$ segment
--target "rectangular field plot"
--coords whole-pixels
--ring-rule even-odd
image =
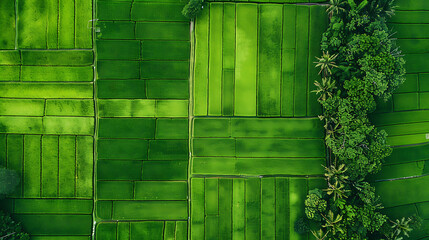
[[[6,157],[7,161],[1,163],[11,169],[17,171],[21,178],[21,185],[12,197],[39,198],[77,198],[92,199],[93,153],[93,141],[92,137],[81,136],[35,135],[15,135],[9,134],[0,136],[0,143],[1,155]]]
[[[91,234],[92,224],[93,201],[89,199],[88,200],[70,199],[8,199],[2,201],[1,206],[11,212],[16,220],[21,222],[24,229],[31,234],[32,239],[71,239],[88,240]]]
[[[17,21],[17,44],[19,48],[38,49],[88,49],[92,48],[92,1],[85,0],[63,1],[53,1],[45,0],[41,1],[33,0],[17,1],[16,5]],[[4,37],[9,36],[11,30],[9,26],[4,33]],[[3,22],[9,19],[3,19]]]
[[[385,130],[388,134],[388,144],[395,146],[399,146],[415,144],[421,144],[429,142],[429,139],[427,135],[429,133],[428,129],[429,119],[429,110],[418,110],[416,111],[406,111],[386,113],[374,114],[371,118],[372,122],[380,129]]]
[[[187,221],[143,221],[141,222],[128,222],[106,223],[98,223],[96,227],[95,236],[95,240],[117,240],[140,239],[163,240],[184,240],[188,239],[187,234]]]
[[[385,163],[381,171],[372,177],[373,180],[385,180],[402,178],[409,177],[414,177],[426,175],[429,173],[429,144],[418,144],[417,145],[413,145],[398,147],[393,148],[393,151],[391,155],[385,159]]]
[[[320,54],[320,44],[322,32],[326,26],[327,20],[324,6],[311,6],[288,4],[225,3],[213,3],[208,5],[206,10],[196,19],[195,40],[196,38],[194,78],[194,116],[249,116],[272,117],[286,116],[291,117],[315,116],[320,113],[321,109],[314,96],[310,95],[310,89],[314,88],[313,83],[318,77],[313,65],[313,58]]]
[[[278,174],[301,175],[314,175],[321,174],[323,170],[321,166],[325,160],[325,149],[323,141],[323,126],[318,118],[303,118],[299,119],[287,118],[266,118],[262,119],[252,118],[194,118],[192,137],[192,156],[191,173],[199,175],[274,175]]]
[[[188,136],[187,101],[181,100],[121,99],[107,99],[98,101],[100,114],[99,127],[99,138],[97,142],[98,154],[97,162],[96,205],[96,215],[98,220],[117,220],[121,221],[144,220],[187,220],[187,196]],[[170,228],[171,222],[166,225]],[[184,230],[179,228],[179,232]]]
[[[307,239],[308,235],[299,235],[293,230],[295,221],[304,215],[304,200],[309,188],[323,187],[323,179],[313,178],[283,178],[279,177],[275,178],[191,178],[191,240],[203,239],[203,235],[207,239]]]
[[[419,202],[429,201],[429,191],[422,191],[428,183],[429,179],[428,175],[423,177],[420,177],[408,179],[404,179],[392,181],[385,181],[376,183],[376,188],[379,195],[382,196],[382,201],[385,207],[390,207],[408,204],[412,203]]]
[[[173,197],[165,197],[166,192],[157,192],[153,189],[148,191],[147,194],[152,194],[152,196],[142,197],[144,196],[136,196],[137,198],[152,199],[154,200],[133,200],[131,195],[123,195],[124,200],[119,199],[125,190],[122,189],[114,193],[114,200],[98,200],[96,206],[97,218],[101,220],[129,221],[136,220],[186,220],[188,217],[188,209],[186,200],[159,200],[162,199],[170,199]],[[183,198],[183,195],[188,191],[182,191],[176,198]],[[100,199],[105,196],[100,195]]]

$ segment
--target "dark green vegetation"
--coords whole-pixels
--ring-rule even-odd
[[[394,0],[359,1],[331,0],[330,6],[327,10],[330,16],[330,24],[322,39],[322,57],[318,58],[317,64],[323,79],[316,83],[319,101],[323,107],[323,114],[319,117],[325,122],[326,136],[325,140],[329,153],[325,176],[328,188],[323,190],[315,189],[310,191],[305,202],[305,211],[310,223],[310,230],[316,239],[381,239],[396,240],[401,239],[419,225],[419,219],[415,217],[403,218],[399,220],[391,220],[379,210],[383,208],[373,186],[366,180],[367,176],[379,172],[384,159],[391,154],[391,149],[386,143],[386,132],[375,128],[368,119],[368,114],[375,111],[377,99],[387,101],[398,86],[403,83],[405,72],[403,59],[386,24],[386,19],[394,15]],[[307,230],[302,221],[297,223],[301,230]]]
[[[29,240],[30,238],[28,234],[24,232],[20,224],[12,219],[10,216],[3,211],[0,211],[0,239],[9,240]]]
[[[185,17],[192,19],[196,17],[203,9],[204,5],[204,0],[189,0],[189,1],[185,7],[183,8],[182,13]]]

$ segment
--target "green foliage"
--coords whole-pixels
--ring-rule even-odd
[[[318,63],[324,78],[330,78],[336,85],[331,87],[327,90],[327,84],[316,83],[320,96],[319,100],[324,109],[323,119],[325,119],[328,132],[326,142],[335,157],[340,162],[347,164],[352,178],[364,177],[368,174],[373,174],[379,171],[383,159],[391,154],[391,149],[385,144],[386,132],[375,129],[366,116],[375,110],[377,98],[389,99],[396,88],[403,83],[405,74],[404,61],[393,40],[387,27],[385,17],[389,15],[383,11],[392,11],[392,1],[342,1],[335,2],[334,9],[340,6],[346,11],[333,11],[329,29],[324,33],[322,41],[323,59],[327,59],[325,52],[334,53],[331,58],[335,60],[328,72],[324,70],[323,65]],[[381,2],[377,6],[374,2]]]
[[[405,236],[406,237],[409,237],[409,233],[414,229],[417,229],[421,227],[422,219],[419,217],[414,215],[412,216],[407,218],[403,217],[402,219],[397,219],[394,221],[390,221],[390,224],[384,224],[380,232],[381,232],[382,238],[383,237],[387,240],[403,240]],[[375,237],[379,237],[380,239],[381,236],[373,236]]]
[[[189,0],[189,1],[185,7],[183,8],[182,13],[184,16],[190,19],[192,19],[196,17],[202,10],[204,7],[204,0]]]
[[[300,218],[295,222],[294,227],[294,229],[296,233],[302,234],[306,233],[310,231],[310,228],[308,220],[305,218]]]
[[[316,68],[319,67],[320,67],[321,71],[320,69],[319,74],[323,73],[325,76],[333,74],[332,73],[332,69],[339,66],[335,65],[335,60],[338,55],[330,55],[329,52],[323,52],[323,54],[321,58],[316,57],[318,61],[314,63],[316,63]]]
[[[312,219],[319,221],[320,221],[322,217],[321,213],[322,213],[326,210],[327,206],[327,202],[322,198],[322,193],[319,189],[315,189],[310,192],[305,201],[305,211],[307,218],[311,220]]]
[[[345,11],[344,4],[345,6],[345,2],[341,0],[330,0],[330,3],[328,8],[327,11],[330,18],[335,14],[337,15]]]
[[[310,191],[305,202],[305,210],[307,218],[313,223],[312,226],[318,226],[320,229],[311,229],[314,236],[318,239],[357,239],[368,239],[367,236],[379,231],[382,226],[387,222],[387,217],[379,212],[382,207],[375,193],[375,188],[362,179],[352,181],[349,177],[349,171],[345,165],[341,164],[337,167],[334,165],[326,168],[325,178],[329,187],[321,191],[317,189]]]
[[[352,178],[363,177],[378,172],[383,159],[391,154],[391,150],[385,143],[386,135],[385,131],[377,131],[368,120],[367,115],[375,110],[377,98],[387,99],[391,97],[394,90],[403,83],[405,74],[404,61],[391,36],[387,27],[385,17],[390,14],[381,14],[385,11],[393,11],[391,2],[380,1],[381,5],[374,5],[375,0],[370,3],[363,1],[344,0],[335,3],[346,10],[333,12],[329,29],[323,34],[322,51],[335,53],[335,63],[329,73],[320,68],[324,78],[330,77],[336,84],[329,93],[332,97],[328,98],[320,96],[319,100],[324,109],[324,117],[328,133],[326,143],[335,156],[335,160],[347,164]],[[323,67],[319,62],[318,66]]]
[[[329,98],[333,97],[333,90],[337,89],[336,88],[335,81],[333,80],[329,77],[324,77],[320,83],[317,81],[316,80],[315,84],[317,87],[317,89],[312,91],[319,95],[320,95],[318,99],[320,101],[325,101]]]
[[[16,189],[16,188],[20,181],[19,177],[15,171],[8,169],[4,168],[0,168],[0,199],[4,198],[6,194],[7,195],[13,193]]]
[[[386,24],[386,18],[394,13],[393,0],[331,0],[327,10],[331,21],[328,29],[323,35],[321,47],[323,52],[322,57],[317,58],[316,67],[320,68],[322,82],[315,82],[316,88],[315,93],[319,95],[318,100],[323,108],[323,115],[318,117],[325,122],[326,135],[325,142],[329,151],[329,166],[325,168],[325,177],[328,187],[322,191],[318,189],[310,191],[305,202],[305,213],[311,227],[310,231],[316,239],[343,240],[358,240],[377,239],[398,240],[405,236],[413,229],[412,224],[418,221],[411,218],[393,221],[379,211],[382,206],[373,186],[365,180],[368,175],[377,173],[380,169],[384,159],[391,154],[391,149],[386,143],[387,132],[377,130],[369,121],[368,114],[376,110],[376,99],[388,100],[396,88],[403,83],[405,74],[404,61],[397,47]]]
[[[30,238],[28,234],[24,232],[20,224],[12,219],[9,215],[2,211],[0,211],[0,239],[9,240],[29,240]]]

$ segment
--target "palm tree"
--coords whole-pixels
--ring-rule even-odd
[[[327,10],[326,11],[328,12],[329,18],[333,18],[331,17],[335,14],[339,14],[341,12],[345,12],[345,9],[343,8],[344,4],[345,3],[341,0],[330,0],[329,6]]]

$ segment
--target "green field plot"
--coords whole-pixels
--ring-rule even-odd
[[[315,98],[310,92],[313,88],[313,81],[318,78],[317,73],[313,66],[313,57],[319,54],[321,36],[327,21],[323,6],[286,5],[278,4],[220,3],[210,3],[207,8],[196,20],[195,38],[194,99],[194,116],[259,116],[263,117],[286,116],[316,116],[320,111],[320,107]]]
[[[97,204],[96,216],[100,219],[129,220],[187,220],[187,191],[188,139],[188,122],[186,118],[155,118],[155,115],[144,118],[138,115],[117,115],[125,109],[118,108],[108,109],[111,105],[100,104],[100,116],[104,116],[109,112],[118,116],[99,119],[99,138],[97,142],[98,158],[96,166],[97,170],[96,196]],[[155,108],[155,100],[105,100],[104,103],[118,101],[117,106],[124,106],[125,101],[153,101],[153,113],[157,112]],[[129,108],[144,113],[147,108],[139,109],[141,105]],[[157,103],[158,107],[163,105]]]
[[[17,19],[18,29],[17,40],[19,48],[44,49],[63,49],[86,48],[92,48],[92,35],[91,31],[92,23],[92,1],[85,0],[65,1],[64,0],[58,1],[45,0],[41,1],[33,0],[28,1],[17,1]]]
[[[22,225],[27,232],[31,233],[32,239],[86,239],[90,239],[91,231],[93,206],[93,202],[90,196],[88,200],[78,199],[63,199],[59,198],[41,199],[33,198],[38,196],[27,195],[27,197],[34,197],[32,198],[17,198],[5,200],[2,201],[2,208],[13,213],[14,218],[22,223]]]
[[[420,144],[416,145],[413,145],[393,148],[393,154],[385,160],[385,164],[382,169],[381,172],[373,176],[373,179],[382,180],[391,179],[395,179],[413,176],[420,176],[428,174],[429,166],[429,149],[428,144]]]
[[[48,84],[43,82],[56,82],[56,84],[63,82],[93,82],[93,76],[93,52],[88,50],[75,50],[71,51],[65,50],[6,50],[0,50],[0,68],[3,72],[0,82],[17,82],[21,81],[29,83],[22,83],[22,89],[25,89],[25,86],[37,86],[28,84]],[[61,98],[60,92],[57,97],[50,92],[43,92],[38,95],[31,94],[31,92],[22,93],[22,95],[14,95],[13,89],[7,88],[5,84],[2,88],[3,91],[8,90],[8,92],[1,93],[3,97],[37,98],[37,96],[44,96],[48,97],[51,95],[56,98]],[[88,95],[77,95],[74,97],[79,97],[84,96],[88,98],[92,98],[89,92]],[[51,89],[55,92],[62,89]],[[66,86],[73,87],[71,83]]]
[[[324,164],[325,150],[323,136],[322,124],[318,118],[302,118],[298,119],[288,118],[263,118],[194,118],[193,124],[192,153],[192,174],[215,175],[272,175],[279,174],[302,175],[322,174],[321,164]]]
[[[0,12],[1,10],[0,19],[0,23],[2,31],[1,30],[0,37],[1,41],[0,45],[0,49],[15,49],[16,41],[16,15],[15,6],[16,2],[14,1],[3,1],[0,5]]]
[[[29,135],[1,134],[1,152],[2,160],[1,165],[14,170],[19,174],[21,181],[18,189],[2,207],[12,212],[14,217],[22,223],[24,228],[33,236],[39,236],[42,240],[44,235],[80,236],[86,240],[91,235],[93,196],[93,146],[93,137],[85,136],[59,135]]]
[[[188,122],[190,50],[191,46],[189,28],[190,22],[180,14],[185,3],[178,1],[110,1],[98,0],[97,4],[98,24],[100,30],[97,34],[96,46],[97,52],[97,112],[98,116],[95,212],[97,224],[94,239],[103,240],[145,239],[176,240],[187,239],[188,199]],[[112,220],[116,223],[104,222]]]
[[[19,48],[44,49],[73,49],[92,48],[92,1],[87,0],[61,1],[44,0],[40,1],[36,0],[29,0],[27,1],[17,1],[17,28],[18,26],[17,42]]]
[[[91,234],[93,203],[91,199],[87,200],[69,199],[11,199],[1,204],[7,207],[13,214],[14,218],[21,222],[25,230],[31,233],[33,239],[89,239]]]
[[[308,188],[323,187],[323,180],[315,178],[279,178],[191,178],[191,239],[201,239],[204,235],[206,239],[307,239],[307,235],[296,234],[293,230],[295,221],[304,215],[303,203]]]
[[[96,229],[96,235],[98,240],[115,240],[138,239],[168,240],[184,240],[188,239],[187,234],[187,221],[144,221],[142,222],[129,222],[107,223],[101,223],[97,224]]]
[[[421,144],[429,142],[429,139],[427,135],[428,131],[428,126],[429,116],[427,110],[419,110],[415,111],[402,111],[387,113],[383,113],[372,116],[373,122],[381,129],[385,130],[389,135],[387,139],[389,144],[393,146],[400,146],[414,144]]]
[[[424,186],[427,185],[429,177],[427,176],[409,179],[405,179],[393,181],[385,181],[377,183],[376,186],[377,192],[382,196],[382,200],[383,204],[387,207],[391,207],[409,204],[419,202],[424,202],[429,201],[429,193],[426,191],[422,191],[418,189],[424,189]]]
[[[396,3],[397,4],[400,6],[398,10],[410,10],[414,11],[429,10],[429,6],[428,6],[426,1],[422,0],[417,0],[412,2],[405,0],[397,0]]]
[[[188,125],[187,118],[101,118],[98,145],[97,178],[97,217],[101,219],[132,220],[185,220],[187,216],[187,168],[188,156],[187,152],[188,146],[187,134]]]

